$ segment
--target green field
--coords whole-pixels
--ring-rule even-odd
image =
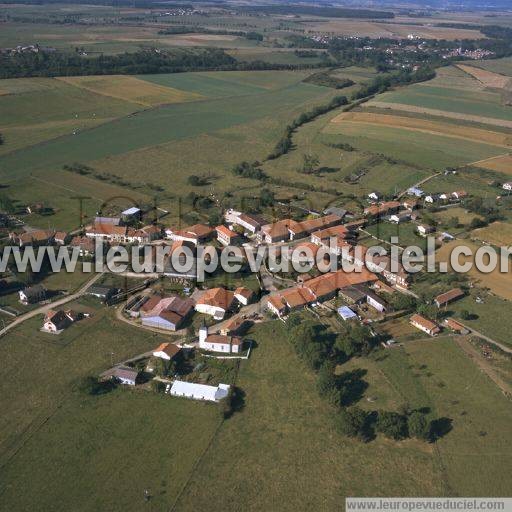
[[[508,76],[512,76],[512,57],[502,58],[503,59],[489,60],[479,61],[475,62],[475,66],[485,69],[489,71]]]

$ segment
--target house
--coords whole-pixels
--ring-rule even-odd
[[[440,308],[464,296],[464,292],[459,288],[455,288],[447,292],[439,295],[434,299],[434,302],[438,308]]]
[[[418,197],[422,197],[424,194],[423,190],[422,190],[417,187],[412,187],[407,190],[407,194]]]
[[[121,215],[123,222],[130,222],[136,220],[140,220],[140,219],[142,215],[141,209],[137,207],[130,207],[122,212]]]
[[[105,301],[108,300],[119,291],[115,288],[104,285],[93,285],[87,290],[86,294],[99,298]]]
[[[342,220],[338,215],[331,214],[325,216],[314,218],[299,222],[294,222],[289,226],[290,240],[292,240],[306,236],[316,231],[323,230],[340,224]]]
[[[401,212],[403,213],[394,214],[389,217],[389,222],[396,224],[399,224],[411,220],[411,213],[409,212]]]
[[[135,229],[130,227],[127,230],[125,242],[128,243],[147,244],[153,241],[161,238],[162,232],[161,228],[155,225],[149,225],[139,229]]]
[[[319,246],[311,242],[302,242],[296,245],[288,247],[288,252],[287,256],[289,260],[297,264],[306,265],[314,265],[316,261],[317,254],[320,248]]]
[[[422,316],[418,314],[413,314],[410,319],[410,323],[415,327],[430,335],[430,336],[434,336],[440,333],[440,329],[438,325]]]
[[[243,332],[244,332],[251,322],[243,318],[238,317],[234,317],[226,321],[219,333],[226,336],[231,335],[231,336],[238,335]]]
[[[128,227],[117,225],[113,222],[95,222],[92,226],[88,227],[85,232],[85,236],[94,239],[99,239],[110,242],[121,243],[125,243]]]
[[[252,300],[254,296],[254,292],[251,290],[245,287],[239,287],[235,290],[234,295],[235,299],[237,299],[242,305],[247,306]]]
[[[455,191],[451,193],[452,198],[456,200],[460,200],[465,198],[469,195],[468,194],[465,190],[461,190],[459,191]]]
[[[62,310],[55,311],[51,310],[46,313],[44,320],[43,330],[47,332],[55,333],[56,334],[62,332],[66,328],[73,323],[69,316]]]
[[[254,214],[250,214],[239,212],[232,210],[228,210],[225,215],[225,219],[228,224],[232,224],[241,226],[247,233],[255,234],[260,231],[261,227],[268,222],[262,217],[258,215]]]
[[[431,195],[427,195],[424,200],[425,200],[426,203],[432,203],[430,204],[437,202],[441,200],[441,195],[439,194],[429,194]]]
[[[117,366],[110,369],[100,375],[100,380],[104,381],[108,380],[112,380],[124,385],[130,385],[132,386],[136,385],[137,379],[140,372],[134,368],[126,366]]]
[[[166,237],[174,241],[181,241],[193,243],[195,245],[205,242],[212,238],[214,231],[211,227],[203,224],[197,224],[180,230],[172,228],[165,229]]]
[[[66,245],[66,244],[69,240],[69,234],[66,232],[62,231],[59,231],[55,232],[54,237],[53,237],[56,244],[61,245]]]
[[[374,191],[374,192],[369,193],[367,197],[368,197],[368,199],[373,201],[377,201],[380,199],[381,195],[380,193]]]
[[[183,298],[177,295],[173,295],[169,297],[163,297],[155,295],[147,300],[140,308],[139,312],[141,319],[142,325],[150,327],[172,331],[178,330],[189,317],[194,310],[194,301],[190,298]]]
[[[342,225],[331,227],[313,232],[311,235],[311,242],[317,245],[322,245],[326,244],[328,246],[331,238],[335,238],[336,241],[341,240],[345,240],[351,238],[354,236],[352,232],[348,230],[346,226]]]
[[[326,273],[314,278],[307,280],[304,284],[302,288],[310,292],[314,296],[314,300],[309,300],[306,294],[305,298],[310,302],[315,302],[328,300],[335,297],[338,290],[336,275],[335,273]]]
[[[281,292],[282,299],[286,305],[288,310],[293,311],[304,307],[309,305],[317,301],[315,294],[307,288],[298,288],[296,287],[287,289]]]
[[[424,224],[421,224],[417,226],[417,230],[418,234],[422,236],[426,236],[431,233],[435,231],[435,228],[432,226]]]
[[[94,239],[89,238],[81,236],[74,236],[69,244],[70,248],[78,247],[79,253],[81,257],[94,255],[95,251],[95,243]]]
[[[341,306],[343,307],[339,307],[337,311],[340,317],[345,321],[353,319],[357,319],[357,314],[351,309],[347,306]]]
[[[231,230],[224,225],[220,225],[215,228],[217,235],[217,240],[222,244],[226,246],[238,244],[241,242],[241,238],[239,234]]]
[[[25,305],[37,303],[41,301],[46,299],[47,294],[47,290],[44,286],[39,284],[24,289],[19,291],[19,301]]]
[[[226,353],[238,353],[242,352],[243,346],[243,342],[240,337],[220,334],[214,334],[208,335],[208,328],[204,325],[199,328],[199,348],[203,350]]]
[[[272,313],[280,317],[286,312],[286,306],[280,294],[276,294],[269,297],[266,304],[268,310]]]
[[[393,214],[398,212],[400,208],[401,203],[397,201],[390,201],[388,202],[384,202],[378,205],[372,205],[364,209],[363,215],[373,217],[379,217]]]
[[[180,354],[182,349],[178,346],[172,343],[163,343],[154,350],[152,356],[158,358],[163,359],[169,361],[174,359]]]
[[[508,191],[512,191],[512,182],[505,182],[502,186],[503,189]]]
[[[448,318],[444,320],[444,325],[451,330],[456,333],[465,335],[469,333],[470,332],[468,329],[458,322],[451,318]]]
[[[284,219],[271,224],[262,225],[260,232],[257,235],[259,241],[269,244],[277,243],[289,240],[290,236],[289,228],[292,223],[295,223],[295,221],[288,219]]]
[[[409,199],[406,199],[402,202],[402,206],[406,209],[410,210],[414,210],[420,207],[420,203],[418,199],[414,199],[408,198]]]
[[[190,399],[217,402],[227,397],[231,386],[227,384],[220,384],[217,386],[212,386],[176,380],[175,380],[171,387],[170,393],[172,396],[189,398]]]
[[[223,288],[214,288],[205,291],[196,303],[195,310],[198,312],[210,315],[217,320],[222,320],[227,312],[231,309],[235,301],[234,293]]]

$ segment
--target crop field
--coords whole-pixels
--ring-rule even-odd
[[[415,131],[443,136],[475,141],[507,148],[512,146],[512,138],[509,134],[465,126],[430,120],[389,114],[383,114],[368,112],[350,111],[335,117],[331,122],[344,124],[351,123],[356,123],[403,128],[411,131]]]
[[[76,87],[98,94],[123,100],[145,106],[153,106],[162,104],[179,103],[187,101],[193,101],[204,98],[201,95],[154,84],[147,81],[143,81],[131,76],[115,75],[105,76],[92,76],[64,77],[57,79]]]
[[[506,155],[503,155],[481,161],[474,163],[479,167],[493,171],[497,171],[506,175],[512,175],[512,157],[511,153]]]
[[[459,63],[458,68],[474,77],[475,78],[484,85],[489,88],[493,88],[502,89],[510,87],[512,83],[510,78],[497,73],[482,69],[477,67],[460,64]]]
[[[479,241],[483,241],[499,247],[504,246],[510,246],[512,243],[512,224],[501,222],[495,222],[485,227],[477,229],[471,232],[471,238]]]
[[[240,61],[249,62],[259,60],[274,64],[297,65],[317,64],[322,61],[322,50],[315,50],[315,52],[319,54],[317,56],[305,57],[295,54],[293,50],[279,49],[256,47],[253,48],[250,47],[246,48],[240,48],[229,50],[226,52]]]
[[[483,287],[490,289],[493,293],[505,299],[512,300],[512,275],[510,272],[510,263],[508,273],[501,273],[499,264],[491,273],[484,273],[479,271],[474,263],[474,257],[475,254],[480,245],[466,240],[456,240],[443,245],[436,253],[436,262],[450,262],[450,256],[454,248],[461,246],[469,247],[473,253],[472,257],[461,256],[458,260],[462,263],[468,261],[473,263],[472,268],[468,274],[477,285]]]

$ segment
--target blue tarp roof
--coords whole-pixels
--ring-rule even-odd
[[[351,309],[347,306],[343,306],[337,309],[338,313],[344,320],[345,320],[357,317],[356,313]]]

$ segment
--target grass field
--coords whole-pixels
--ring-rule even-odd
[[[366,231],[378,239],[390,242],[391,237],[398,237],[398,245],[403,246],[412,246],[412,245],[420,247],[424,250],[426,247],[426,238],[421,236],[416,233],[416,225],[410,222],[399,224],[395,224],[388,222],[380,222],[364,228]]]
[[[323,130],[324,134],[339,135],[342,140],[359,149],[383,154],[426,168],[440,170],[449,166],[457,166],[490,157],[501,153],[503,149],[480,143],[460,140],[455,145],[452,138],[434,134],[417,132],[398,127],[349,123],[329,123]]]
[[[512,77],[512,57],[507,57],[502,59],[490,60],[478,61],[474,63],[474,65],[486,70],[496,73]]]

